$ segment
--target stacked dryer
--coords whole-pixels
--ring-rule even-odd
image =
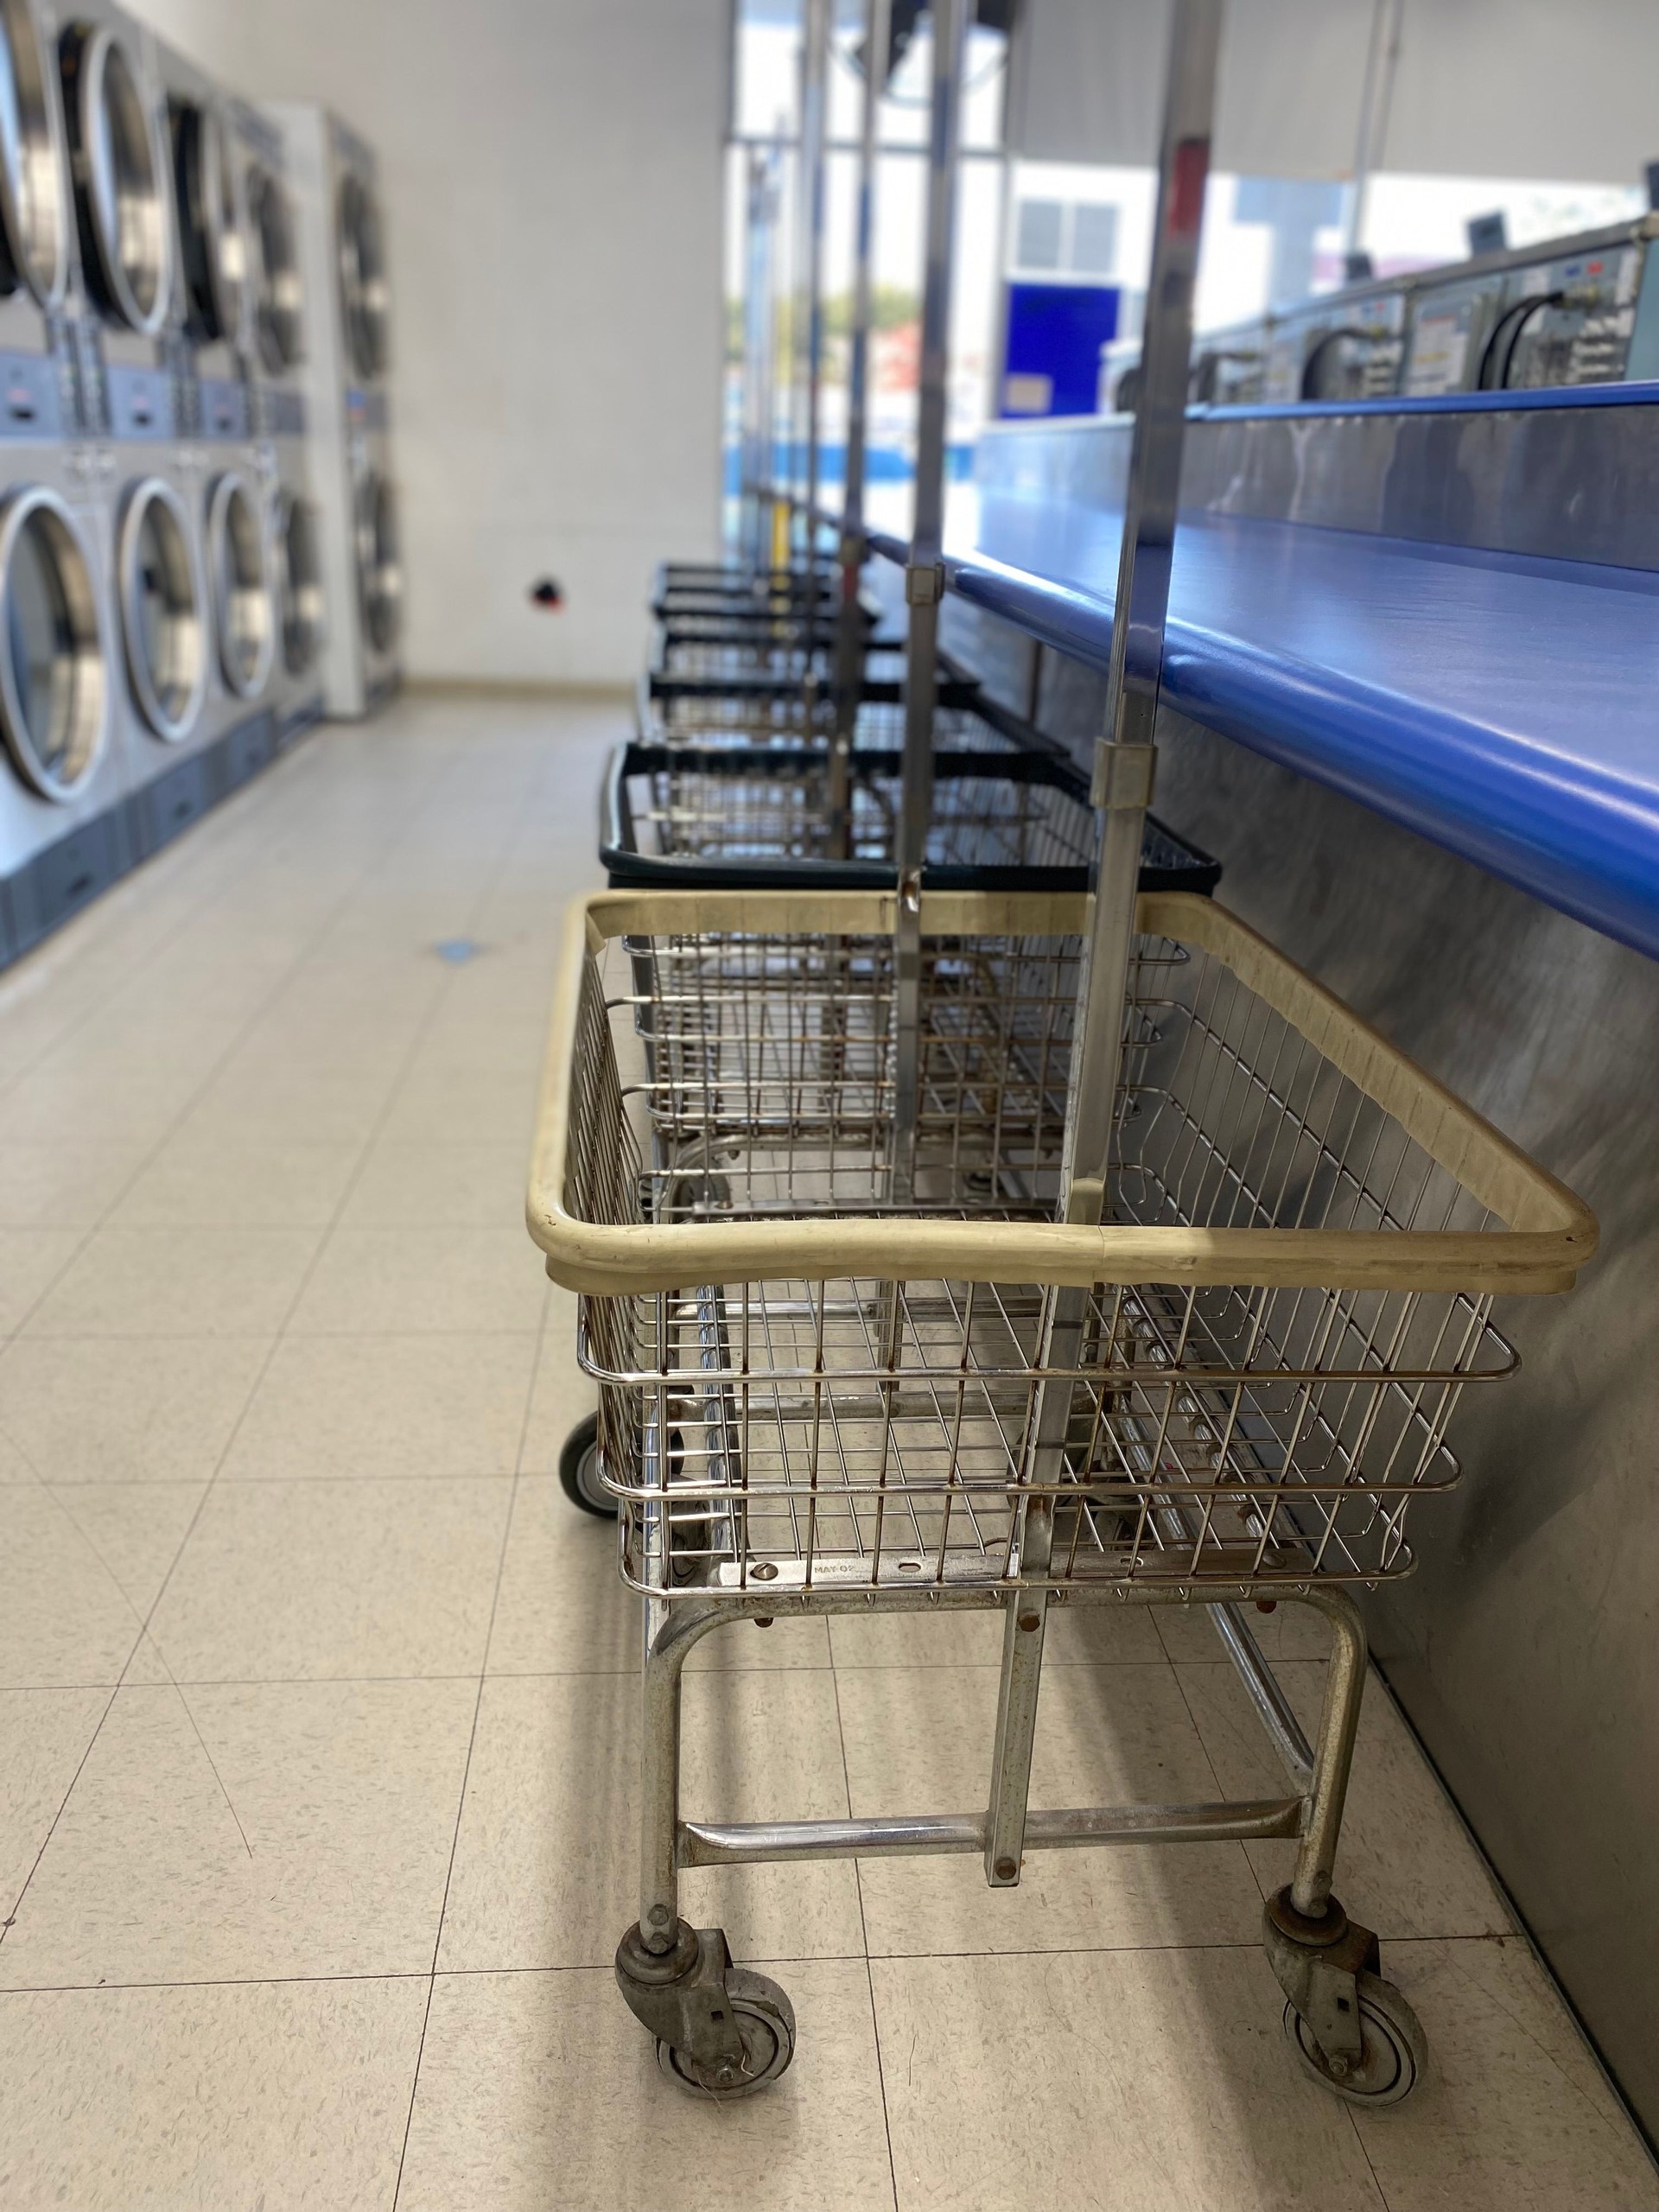
[[[232,105],[231,118],[250,257],[251,310],[246,377],[252,442],[247,465],[259,485],[267,522],[274,599],[268,668],[276,742],[284,743],[323,711],[323,651],[328,631],[319,550],[319,524],[312,490],[307,360],[313,334],[300,253],[296,201],[283,133],[269,116],[239,101]]]
[[[371,712],[393,693],[400,678],[404,571],[391,449],[387,378],[389,300],[374,154],[346,126],[321,106],[289,102],[270,110],[281,125],[298,213],[301,273],[312,317],[304,383],[323,594],[331,619],[323,655],[325,709],[331,715],[354,717]]]
[[[79,276],[54,21],[32,0],[0,0],[0,60],[10,97],[0,104],[0,964],[15,957],[86,902],[130,863],[126,764],[116,728],[117,664],[109,514],[103,477],[77,436],[79,371],[74,315]]]

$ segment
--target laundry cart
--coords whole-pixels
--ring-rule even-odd
[[[860,743],[847,766],[844,791],[837,794],[834,759],[823,747],[667,746],[633,741],[613,748],[602,789],[600,858],[612,887],[882,888],[891,886],[904,800],[901,753],[895,747]],[[997,744],[951,746],[936,751],[924,880],[931,889],[1084,891],[1096,835],[1086,779],[1057,753]],[[1140,887],[1211,892],[1220,877],[1220,864],[1153,817],[1145,829]]]
[[[530,1216],[552,1275],[581,1293],[580,1356],[599,1383],[601,1472],[620,1503],[622,1573],[647,1601],[640,1915],[618,1949],[618,1981],[673,2079],[716,2097],[748,2094],[789,2064],[796,2028],[783,1991],[731,1961],[723,1935],[679,1917],[680,1869],[750,1861],[949,1851],[982,1857],[992,1886],[1014,1885],[1031,1850],[1142,1842],[1294,1838],[1296,1873],[1265,1909],[1264,1934],[1294,2053],[1316,2078],[1367,2105],[1405,2096],[1424,2063],[1421,2029],[1380,1969],[1376,1941],[1329,1893],[1366,1660],[1354,1587],[1379,1587],[1414,1565],[1410,1510],[1458,1479],[1446,1431],[1462,1389],[1497,1382],[1516,1363],[1489,1317],[1494,1295],[1563,1291],[1594,1249],[1594,1220],[1573,1197],[1223,908],[1185,893],[1141,895],[1135,918],[1109,1176],[1097,1223],[1056,1218],[1064,1170],[1052,1138],[1065,1103],[1086,902],[1071,895],[926,893],[920,915],[921,1050],[914,1117],[900,1128],[894,1052],[902,993],[891,893],[702,892],[596,893],[576,913],[563,950]],[[731,1824],[682,1814],[677,1752],[680,1673],[698,1638],[721,1623],[895,1609],[934,1618],[965,1606],[1002,1612],[1003,1690],[984,1805],[877,1818]],[[1046,1622],[1052,1606],[1203,1605],[1215,1611],[1286,1768],[1285,1791],[1269,1801],[1028,1810],[1026,1799]],[[1300,1603],[1325,1614],[1333,1642],[1325,1713],[1310,1745],[1254,1647],[1239,1606]]]

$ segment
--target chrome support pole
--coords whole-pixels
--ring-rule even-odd
[[[1322,1917],[1331,1892],[1335,1856],[1357,1730],[1367,1665],[1367,1635],[1354,1600],[1344,1589],[1320,1591],[1314,1601],[1332,1623],[1332,1639],[1318,1744],[1314,1750],[1310,1796],[1290,1894],[1295,1910],[1312,1920]]]
[[[1085,940],[1063,1162],[1064,1214],[1068,1223],[1096,1224],[1104,1215],[1145,817],[1152,791],[1154,735],[1185,420],[1194,290],[1212,123],[1223,0],[1175,0],[1161,142],[1160,184],[1147,312],[1143,380],[1132,444],[1103,736],[1097,747],[1092,798],[1102,816],[1090,930]],[[1040,1586],[1009,1597],[989,1796],[985,1874],[993,1887],[1017,1883],[1028,1823],[1027,1796],[1048,1597]],[[1073,1391],[1064,1373],[1077,1364],[1088,1294],[1061,1287],[1048,1293],[1040,1364],[1054,1377],[1039,1384],[1023,1474],[1037,1491],[1017,1509],[1010,1570],[1041,1586],[1047,1577],[1053,1539],[1053,1487],[1062,1480]]]
[[[766,565],[770,555],[769,503],[774,399],[773,384],[776,321],[773,287],[778,193],[771,150],[756,147],[749,153],[747,181],[745,279],[745,353],[741,417],[743,461],[739,530],[739,554],[753,572]]]
[[[840,579],[829,782],[829,849],[831,858],[845,859],[850,855],[850,766],[863,668],[859,597],[865,557],[864,505],[868,411],[869,336],[872,315],[874,203],[880,99],[890,31],[890,0],[867,0],[864,34],[866,73],[857,171],[852,308],[848,375],[847,448],[839,553]]]
[[[907,1200],[913,1185],[915,1139],[919,1102],[920,892],[933,796],[933,747],[939,611],[944,586],[944,473],[948,417],[949,347],[968,0],[932,0],[933,64],[929,145],[926,241],[921,330],[915,493],[911,552],[905,579],[908,613],[901,805],[896,841],[897,899],[894,966],[895,1082],[892,1179],[895,1199]]]
[[[1349,191],[1344,242],[1345,257],[1351,262],[1362,250],[1366,206],[1371,179],[1382,160],[1399,58],[1402,24],[1402,0],[1374,0],[1374,14],[1362,92],[1351,183]]]
[[[798,271],[803,346],[802,477],[801,481],[802,553],[806,589],[803,674],[810,681],[817,618],[817,524],[823,340],[823,274],[827,182],[827,80],[832,0],[804,0],[802,81],[798,221],[800,243]]]

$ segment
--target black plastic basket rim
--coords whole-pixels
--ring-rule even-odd
[[[811,859],[727,859],[702,855],[653,855],[639,851],[627,786],[631,777],[662,772],[787,778],[823,766],[823,747],[695,747],[632,741],[613,747],[601,788],[600,858],[612,888],[887,890],[896,887],[897,871],[890,862]],[[935,779],[992,779],[1058,789],[1088,808],[1089,784],[1069,759],[1057,752],[938,752],[934,758]],[[929,890],[1083,892],[1090,887],[1084,865],[954,864],[925,867],[922,887]],[[1185,891],[1208,896],[1220,880],[1221,864],[1148,814],[1139,882],[1141,891]],[[899,775],[903,755],[890,748],[860,748],[853,755],[855,776]]]

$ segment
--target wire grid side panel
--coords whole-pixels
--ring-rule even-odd
[[[678,860],[830,860],[830,798],[827,765],[793,762],[772,772],[758,764],[728,771],[709,764],[664,769],[634,779],[632,813],[641,849]],[[1087,805],[1063,785],[989,773],[939,773],[928,829],[927,862],[935,867],[1079,868],[1088,866],[1093,838],[1093,817]],[[861,863],[891,864],[895,852],[902,801],[901,778],[860,771],[855,761],[848,857]]]
[[[645,1098],[661,1155],[673,1160],[724,1159],[721,1205],[740,1211],[866,1210],[892,1202],[893,944],[887,935],[715,935],[629,940],[626,982],[613,965],[613,992],[630,1003],[650,1051]],[[930,938],[924,950],[916,1206],[962,1204],[969,1188],[1013,1192],[1027,1204],[1052,1204],[1064,1128],[1080,950],[1071,937],[989,938]]]
[[[1286,1589],[1322,1578],[1376,1582],[1410,1569],[1405,1514],[1413,1497],[1456,1479],[1443,1436],[1460,1388],[1513,1363],[1479,1300],[1453,1294],[1143,1284],[1095,1291],[1065,1331],[1054,1293],[1005,1283],[800,1281],[694,1287],[663,1297],[585,1301],[586,1357],[619,1409],[632,1394],[632,1431],[607,1469],[625,1497],[627,1571],[645,1587],[746,1586],[758,1566],[785,1586],[1017,1582],[1029,1513],[1053,1513],[1049,1584],[1150,1581],[1184,1589]],[[709,1214],[881,1210],[889,1100],[887,941],[719,938],[636,948],[637,1011],[646,1025],[656,1164],[642,1171],[638,1211],[664,1221]],[[1482,1224],[1485,1215],[1395,1124],[1217,961],[1145,942],[1139,950],[1111,1199],[1115,1218],[1179,1225],[1344,1228],[1368,1234]],[[1008,1065],[1057,1059],[1062,1114],[1068,1028],[1042,996],[1075,1001],[1075,948],[935,938],[927,947],[934,1015],[927,1047],[931,1147],[916,1202],[930,1212],[1051,1215],[1058,1183],[1051,1165],[1010,1159],[1033,1091]],[[988,1003],[1003,1010],[997,1049],[1004,1116],[974,1118],[979,1170],[961,1146]],[[1038,1409],[1052,1390],[1064,1395],[1064,1445],[1038,1452]],[[664,1088],[683,1117],[664,1142]],[[1052,1074],[1034,1085],[1046,1112]]]

